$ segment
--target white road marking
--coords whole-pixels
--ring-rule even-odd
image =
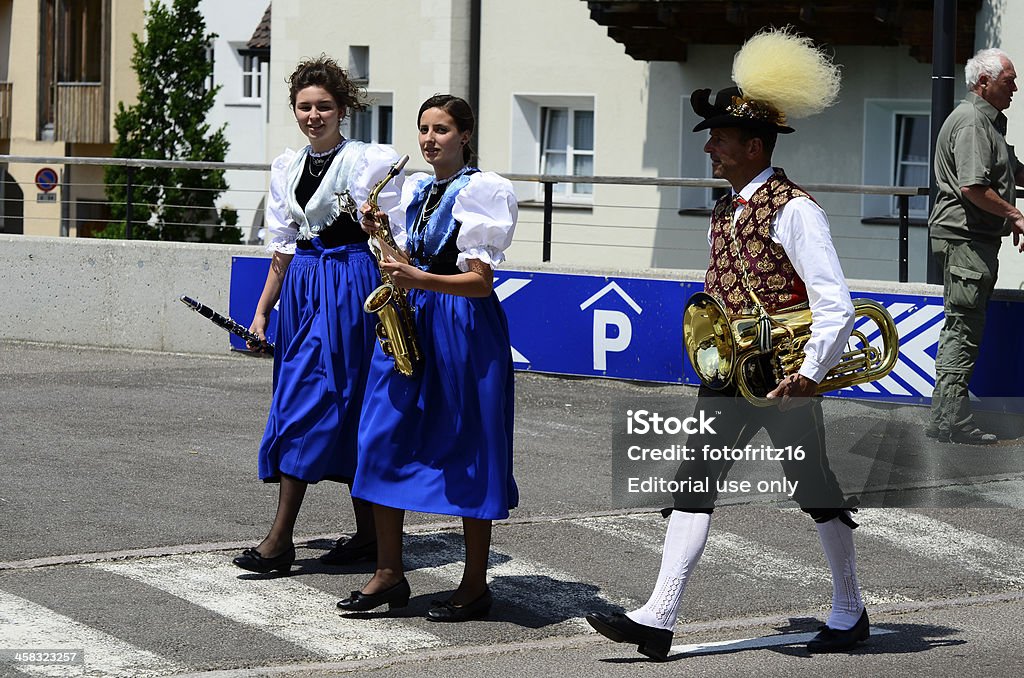
[[[546,626],[548,630],[565,626],[575,630],[590,629],[581,615],[603,606],[623,607],[636,603],[625,598],[610,598],[595,585],[540,562],[504,553],[492,546],[491,564],[488,569],[489,584],[495,599],[509,601],[519,608],[529,609],[543,619],[564,618],[563,622]],[[442,533],[417,535],[421,545],[427,540],[429,547],[428,552],[406,554],[406,565],[412,572],[429,575],[455,586],[462,579],[464,551],[458,539],[445,538]]]
[[[979,573],[992,580],[1019,585],[1024,583],[1024,549],[1000,540],[968,530],[961,529],[950,524],[927,516],[902,509],[864,509],[858,532],[884,541],[915,555],[955,565],[963,569]]]
[[[808,586],[831,585],[831,574],[824,562],[821,566],[808,565],[779,550],[736,534],[712,529],[701,561],[729,567],[760,582],[775,582]],[[655,514],[645,515],[615,516],[588,518],[573,521],[574,524],[621,538],[635,545],[662,553],[666,521]],[[872,605],[911,601],[907,597],[895,592],[869,591],[862,589],[862,596],[866,604]]]
[[[816,633],[804,633],[782,634],[762,637],[671,646],[670,657],[681,656],[693,656],[734,652],[748,650],[804,644],[813,639]],[[895,633],[893,630],[871,628],[871,637]]]
[[[185,668],[156,654],[140,649],[124,641],[25,599],[0,591],[0,647],[7,649],[42,649],[66,651],[76,649],[84,651],[85,665],[35,665],[22,663],[14,664],[19,672],[34,676],[66,676],[70,675],[95,677],[116,676],[160,676],[183,672]]]
[[[238,578],[245,573],[233,565],[225,554],[201,554],[122,562],[101,563],[90,566],[138,581],[171,594],[237,622],[271,634],[307,649],[319,656],[337,660],[369,657],[402,652],[440,645],[443,641],[435,636],[404,624],[401,619],[347,619],[336,612],[336,603],[340,596],[311,587],[289,577],[248,580]]]

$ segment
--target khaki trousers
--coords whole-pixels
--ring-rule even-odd
[[[933,239],[932,249],[943,270],[944,323],[940,333],[935,365],[936,381],[932,399],[931,423],[940,434],[956,431],[969,432],[975,428],[969,402],[968,387],[978,355],[986,318],[986,308],[997,279],[999,243],[990,243]]]

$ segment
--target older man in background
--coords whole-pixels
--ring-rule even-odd
[[[985,322],[986,306],[996,283],[1000,239],[1012,232],[1014,245],[1024,252],[1024,215],[1015,207],[1016,184],[1024,183],[1024,170],[1005,138],[1007,120],[1004,114],[1017,88],[1015,68],[1006,54],[997,48],[980,50],[965,66],[968,96],[946,119],[939,132],[934,162],[938,194],[929,219],[932,251],[942,266],[945,321],[941,330],[935,364],[936,378],[930,422],[925,435],[947,442],[981,445],[996,443],[997,436],[976,426],[969,404],[968,387],[978,354]]]

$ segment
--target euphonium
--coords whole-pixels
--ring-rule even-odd
[[[730,318],[723,304],[711,295],[702,292],[693,295],[685,306],[683,317],[684,349],[703,384],[719,391],[732,382],[748,401],[758,406],[768,406],[774,403],[765,397],[785,377],[799,370],[804,358],[803,348],[810,337],[811,312],[805,304],[767,317],[767,324],[757,315],[737,315]],[[883,346],[881,350],[871,345],[863,332],[855,329],[851,336],[852,347],[848,346],[840,361],[817,386],[816,395],[882,378],[892,370],[898,358],[898,334],[892,318],[882,305],[870,299],[854,299],[855,318],[870,318],[879,328]],[[770,328],[770,336],[762,337],[765,326]]]
[[[409,303],[407,290],[397,285],[380,264],[385,260],[380,242],[385,242],[392,250],[399,251],[386,219],[371,235],[370,247],[378,263],[379,272],[382,282],[366,299],[363,306],[365,312],[377,314],[379,321],[376,327],[376,335],[384,353],[393,359],[395,370],[406,376],[411,376],[421,360],[421,353],[416,334],[412,308]],[[385,185],[400,173],[409,159],[409,155],[403,155],[390,169],[388,173],[370,192],[366,202],[372,212],[378,211],[377,198]]]

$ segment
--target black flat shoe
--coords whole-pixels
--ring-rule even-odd
[[[950,441],[957,444],[976,445],[990,445],[998,442],[998,437],[994,434],[983,431],[976,427],[969,431],[952,431],[950,434]]]
[[[434,601],[431,606],[426,615],[427,620],[438,622],[462,622],[482,618],[488,614],[493,604],[493,599],[489,587],[476,599],[463,605],[456,605],[449,601]]]
[[[385,604],[389,604],[389,610],[407,606],[411,595],[411,590],[408,582],[404,577],[401,581],[389,588],[374,594],[365,594],[358,590],[352,591],[349,597],[338,602],[337,607],[340,611],[349,612],[357,612],[368,611]]]
[[[331,565],[343,565],[365,560],[375,559],[377,552],[377,545],[376,541],[372,541],[360,546],[350,546],[352,539],[339,540],[335,547],[320,557],[319,561],[324,564]]]
[[[851,648],[857,643],[868,639],[870,635],[869,619],[865,608],[856,624],[849,630],[837,630],[824,625],[820,627],[819,632],[807,645],[808,651],[812,653],[823,653],[843,651]]]
[[[621,613],[606,614],[602,613],[592,613],[585,616],[586,620],[596,631],[615,642],[631,644],[636,644],[639,652],[644,655],[659,661],[664,661],[670,652],[673,635],[672,631],[640,624]]]
[[[296,556],[295,547],[291,546],[280,554],[273,557],[263,557],[255,548],[247,549],[239,556],[233,559],[233,564],[247,571],[259,573],[268,573],[273,571],[288,572],[295,560]]]

